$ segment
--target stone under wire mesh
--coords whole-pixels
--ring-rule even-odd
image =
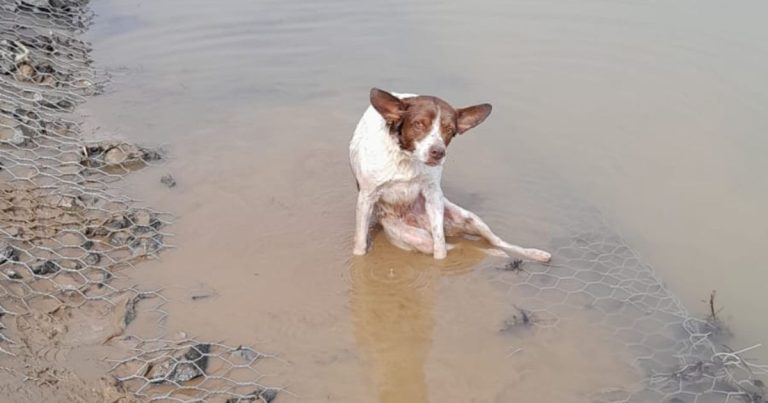
[[[79,315],[102,320],[101,332],[88,331],[72,342],[113,343],[123,359],[112,361],[112,374],[119,384],[144,400],[248,402],[274,400],[278,390],[261,385],[257,363],[270,357],[244,346],[237,347],[185,338],[179,340],[147,339],[128,334],[127,328],[141,312],[158,312],[160,322],[164,317],[161,292],[114,285],[120,271],[152,258],[168,247],[170,215],[143,206],[115,190],[115,182],[128,173],[152,165],[164,157],[160,151],[118,141],[84,143],[75,107],[102,89],[105,80],[91,66],[89,45],[77,37],[88,28],[92,16],[86,0],[11,0],[0,3],[0,363],[22,361],[28,356],[46,356],[50,346],[63,342]],[[156,300],[151,308],[140,310],[144,300]],[[40,378],[29,374],[19,381]],[[30,330],[46,328],[35,336]]]

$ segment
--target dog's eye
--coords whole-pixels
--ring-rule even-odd
[[[455,134],[454,129],[450,127],[447,127],[443,129],[444,133],[449,136],[453,136]]]
[[[413,123],[413,127],[418,130],[423,130],[424,128],[424,124],[422,122],[418,122],[418,121]]]

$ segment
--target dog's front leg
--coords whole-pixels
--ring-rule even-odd
[[[359,190],[356,211],[356,226],[354,240],[353,255],[365,255],[367,252],[368,237],[370,228],[374,205],[376,201],[376,197],[373,193]]]
[[[424,192],[426,210],[430,223],[431,232],[433,241],[433,257],[436,259],[444,259],[447,255],[446,245],[444,231],[444,212],[445,206],[444,201],[444,197],[441,190],[435,187],[431,187]]]

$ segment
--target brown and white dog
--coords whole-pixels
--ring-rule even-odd
[[[389,241],[403,249],[432,254],[435,259],[444,259],[450,246],[446,246],[445,236],[475,235],[483,237],[494,247],[545,263],[552,256],[544,251],[512,245],[502,240],[475,214],[456,205],[445,198],[441,189],[441,176],[447,148],[456,135],[464,133],[484,121],[491,112],[491,104],[483,104],[457,109],[437,97],[408,94],[393,94],[375,88],[370,91],[370,106],[359,121],[350,144],[350,157],[352,169],[357,181],[359,190],[356,214],[356,225],[353,254],[362,256],[367,252],[369,230],[375,218],[380,222]]]

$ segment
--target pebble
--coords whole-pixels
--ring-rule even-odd
[[[110,165],[116,165],[124,163],[127,160],[128,156],[125,152],[118,147],[116,147],[107,151],[104,156],[104,162]]]
[[[170,188],[174,188],[177,184],[173,176],[169,174],[162,176],[161,179],[161,183],[165,185]]]

